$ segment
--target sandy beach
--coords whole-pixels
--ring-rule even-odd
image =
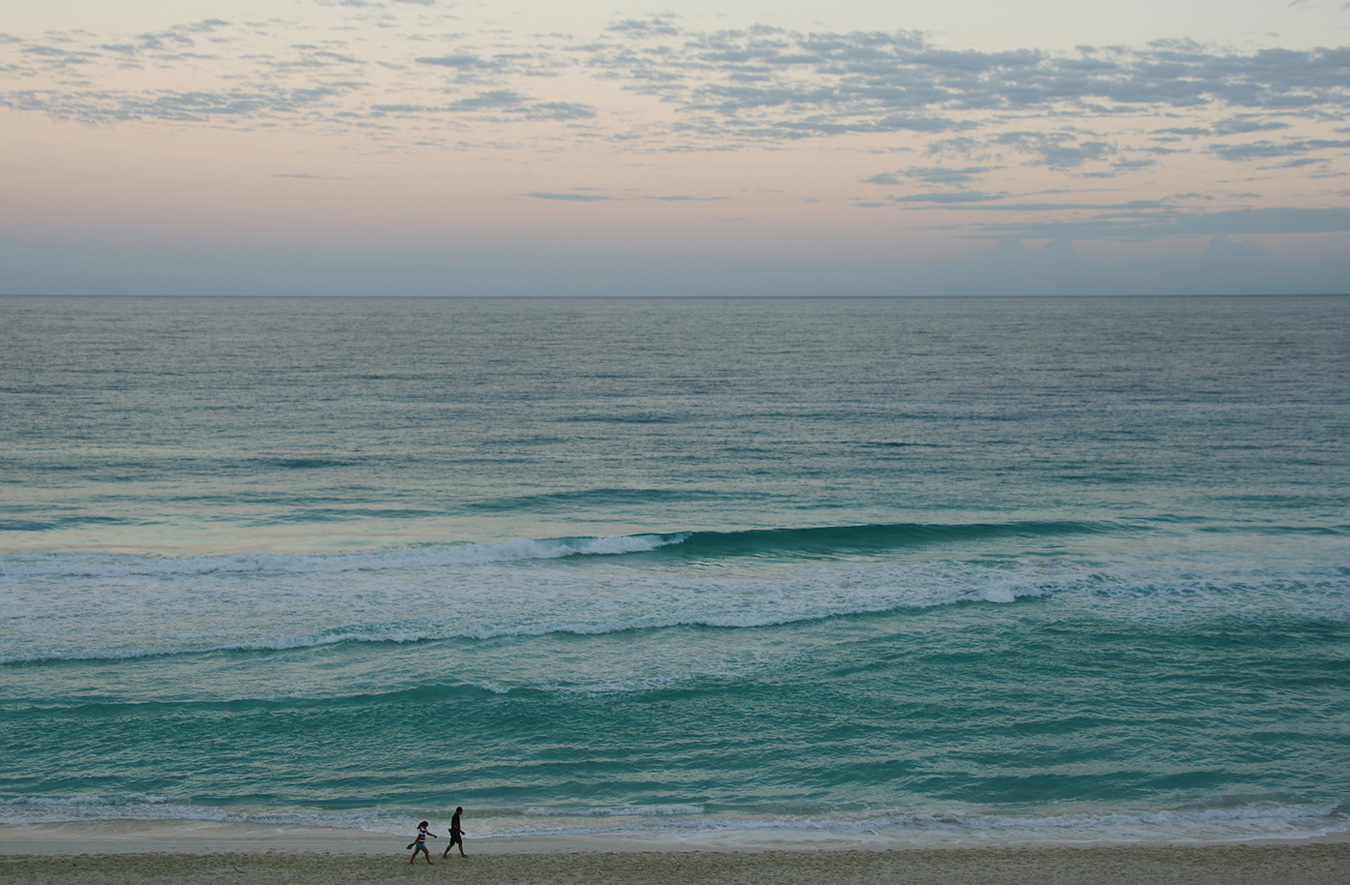
[[[0,883],[99,885],[286,882],[294,885],[426,881],[535,885],[688,885],[692,883],[744,883],[748,885],[849,885],[865,883],[1043,883],[1061,885],[1096,883],[1186,883],[1190,885],[1340,885],[1350,877],[1350,840],[1321,840],[1195,845],[1118,845],[924,848],[827,845],[731,848],[724,845],[627,843],[610,838],[470,840],[470,857],[440,858],[440,847],[433,843],[433,864],[409,864],[403,836],[192,822],[174,823],[110,823],[0,827]]]

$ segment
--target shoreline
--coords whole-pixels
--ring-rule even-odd
[[[987,852],[1041,850],[1087,851],[1094,850],[1217,849],[1245,846],[1264,846],[1292,849],[1316,844],[1345,848],[1350,869],[1350,832],[1282,837],[1272,836],[1207,840],[1162,837],[1136,840],[1034,840],[1010,838],[997,842],[962,839],[943,840],[778,831],[753,833],[705,831],[678,835],[617,833],[587,834],[468,836],[465,847],[471,855],[612,854],[654,854],[699,853],[738,854],[782,853]],[[406,846],[416,832],[411,824],[408,833],[393,834],[351,829],[218,821],[125,819],[31,824],[0,824],[0,857],[15,856],[157,854],[196,855],[224,854],[241,855],[321,854],[408,857]],[[432,849],[444,850],[444,834],[429,843]]]
[[[187,821],[101,821],[95,822],[0,825],[0,884],[89,885],[248,885],[259,882],[317,885],[437,880],[496,885],[898,885],[1097,885],[1109,881],[1140,885],[1344,885],[1350,865],[1350,838],[1343,834],[1320,837],[1205,843],[1163,842],[920,846],[833,838],[812,840],[719,840],[712,834],[662,839],[614,835],[469,838],[467,857],[440,857],[445,845],[432,842],[432,862],[410,863],[409,836],[276,825]]]
[[[291,885],[425,881],[451,881],[500,885],[845,885],[1027,885],[1097,885],[1109,881],[1140,885],[1343,885],[1350,862],[1350,841],[1184,845],[1116,845],[917,848],[873,850],[639,851],[560,850],[548,853],[490,852],[442,860],[437,852],[430,866],[421,860],[410,865],[407,851],[371,852],[258,851],[116,853],[100,854],[0,854],[0,883],[59,885],[237,885],[261,882],[285,882]]]

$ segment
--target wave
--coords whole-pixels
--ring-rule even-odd
[[[705,811],[705,805],[672,804],[666,805],[580,808],[564,807],[526,807],[522,813],[527,816],[544,817],[651,817],[703,815]]]
[[[540,512],[566,513],[587,512],[599,507],[650,505],[660,503],[681,503],[700,502],[714,507],[728,497],[722,492],[692,489],[610,488],[593,488],[583,490],[555,492],[483,499],[466,505],[467,510],[475,512],[497,513]]]
[[[650,551],[664,545],[681,543],[685,535],[636,535],[605,538],[568,538],[549,540],[516,540],[493,544],[473,544],[402,548],[388,548],[344,554],[275,554],[263,552],[180,558],[110,554],[73,553],[21,554],[0,557],[0,577],[174,577],[229,574],[334,574],[348,572],[420,569],[479,565],[583,556],[611,556]]]
[[[1303,840],[1350,833],[1350,809],[1345,802],[1279,801],[1260,800],[1233,805],[1190,809],[1088,810],[1067,814],[1009,814],[938,810],[723,808],[698,804],[559,808],[494,806],[474,809],[474,838],[487,840],[543,836],[639,835],[648,840],[686,847],[704,838],[712,844],[753,846],[766,839],[777,843],[789,831],[795,840],[827,839],[866,845],[967,845],[1201,842],[1237,842],[1272,839]],[[202,821],[286,827],[353,829],[377,834],[405,834],[417,818],[431,819],[433,830],[446,828],[451,808],[304,809],[224,808],[152,794],[129,794],[114,796],[23,796],[0,799],[0,825],[28,825],[125,821],[157,822]]]
[[[306,710],[311,711],[342,711],[430,703],[482,703],[492,698],[509,695],[517,699],[547,699],[557,693],[552,689],[531,687],[504,688],[499,686],[462,683],[427,682],[392,688],[386,691],[353,691],[349,689],[332,693],[280,692],[250,697],[155,698],[138,696],[128,699],[74,697],[57,700],[45,696],[27,699],[8,697],[3,699],[6,715],[18,710],[47,710],[59,707],[83,717],[105,717],[169,715],[178,716],[189,712],[210,715],[247,715],[259,712]]]
[[[1037,566],[1023,568],[940,560],[923,563],[817,563],[788,575],[758,576],[629,570],[618,576],[558,569],[530,573],[523,581],[508,571],[487,576],[496,583],[492,595],[481,595],[478,574],[456,582],[441,582],[431,598],[421,590],[422,581],[381,586],[382,604],[368,609],[371,620],[334,624],[329,613],[335,600],[325,575],[293,591],[306,617],[332,625],[291,633],[277,633],[274,621],[254,613],[230,629],[238,638],[183,637],[179,630],[201,604],[195,590],[170,586],[154,611],[138,621],[141,636],[105,635],[117,645],[70,646],[71,636],[57,628],[47,640],[26,635],[0,655],[0,665],[130,659],[228,653],[277,652],[349,644],[411,644],[555,636],[585,637],[674,629],[754,629],[967,604],[1004,604],[1071,591],[1100,579],[1079,569]],[[231,603],[252,611],[260,601],[253,581],[232,591]],[[432,599],[446,607],[444,617],[424,611]],[[388,619],[389,612],[415,608],[419,614]],[[355,593],[370,585],[362,581]]]
[[[1178,810],[1090,811],[1069,814],[1013,815],[965,811],[873,812],[866,811],[823,813],[810,809],[798,809],[791,813],[729,815],[716,808],[696,805],[687,812],[673,810],[663,813],[675,820],[661,820],[662,813],[642,814],[636,822],[594,826],[562,826],[560,831],[582,835],[623,833],[678,837],[682,842],[698,832],[752,845],[758,837],[780,841],[782,832],[791,832],[796,839],[852,839],[875,844],[1068,844],[1114,842],[1235,842],[1274,839],[1312,839],[1350,832],[1350,808],[1343,802],[1279,802],[1262,800],[1236,806]],[[604,810],[594,815],[573,811],[560,817],[619,817]]]
[[[947,592],[896,595],[884,593],[865,599],[846,594],[787,607],[768,600],[764,606],[745,610],[733,605],[710,609],[669,599],[658,609],[638,601],[600,621],[590,610],[550,612],[513,623],[484,622],[433,628],[400,623],[353,625],[307,633],[236,642],[154,648],[95,649],[49,654],[40,653],[0,655],[0,666],[85,661],[110,661],[241,653],[275,653],[350,644],[408,645],[459,640],[474,641],[551,636],[587,637],[669,629],[757,629],[846,617],[886,614],[897,611],[972,603],[1009,604],[1025,598],[1047,595],[1053,591],[1034,582],[1013,580]]]
[[[797,558],[831,558],[925,547],[939,544],[1017,538],[1035,539],[1141,530],[1134,526],[1115,522],[1025,521],[981,524],[890,524],[754,529],[727,532],[691,531],[600,537],[513,540],[489,545],[478,543],[383,549],[334,554],[278,554],[263,552],[176,558],[115,554],[75,553],[16,554],[0,557],[0,577],[64,577],[183,576],[223,574],[330,574],[359,571],[425,569],[594,556],[618,556],[662,552],[668,558],[697,560],[754,556],[787,556]]]
[[[917,562],[813,562],[786,571],[776,565],[763,574],[728,570],[626,569],[619,572],[557,568],[518,575],[511,568],[458,580],[364,581],[335,591],[326,576],[290,582],[271,617],[262,606],[269,598],[253,581],[212,593],[212,604],[247,615],[218,629],[216,620],[201,622],[194,636],[181,632],[203,603],[196,587],[173,584],[126,630],[71,632],[62,625],[73,610],[82,621],[105,616],[126,621],[112,590],[62,608],[75,594],[29,593],[30,605],[54,608],[31,610],[30,627],[13,633],[0,648],[0,666],[230,654],[268,654],[336,646],[411,646],[450,642],[472,643],[550,637],[562,640],[672,630],[753,630],[971,606],[1002,606],[1041,601],[1078,616],[1169,629],[1207,623],[1227,625],[1226,629],[1266,629],[1281,623],[1340,625],[1350,621],[1350,568],[1332,567],[1291,572],[1251,570],[1186,574],[1100,568],[1069,562],[987,563],[940,560]],[[342,624],[342,607],[362,597],[361,614]],[[280,632],[276,624],[302,620],[313,626]],[[485,580],[494,589],[482,594]]]
[[[782,554],[804,557],[833,557],[925,547],[946,543],[1009,539],[1014,538],[1037,539],[1089,534],[1100,534],[1137,530],[1132,526],[1115,522],[1060,521],[1017,521],[1006,523],[935,524],[910,523],[762,529],[728,532],[692,532],[687,534],[680,550],[681,555],[692,557],[752,556]]]
[[[0,532],[27,532],[38,533],[75,528],[97,526],[132,526],[144,524],[139,520],[128,518],[97,515],[85,515],[46,520],[30,520],[16,519],[0,520]]]
[[[200,821],[363,830],[378,833],[395,833],[407,829],[408,814],[396,815],[375,810],[352,812],[329,811],[311,812],[250,810],[246,811],[215,807],[187,800],[145,793],[132,793],[110,796],[22,796],[0,799],[0,825],[27,825],[57,823],[108,821],[170,822],[179,821]]]
[[[324,458],[300,458],[285,458],[263,459],[262,463],[267,466],[283,469],[303,470],[336,467],[356,466],[360,464],[359,460]]]

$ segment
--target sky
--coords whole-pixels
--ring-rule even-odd
[[[441,0],[16,0],[0,14],[0,293],[202,295],[901,295],[1345,293],[1350,285],[1350,0],[1137,0],[1131,3],[1049,0],[691,1],[659,6],[628,0],[445,2]]]

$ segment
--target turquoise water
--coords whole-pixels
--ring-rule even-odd
[[[580,832],[877,834],[903,840],[1295,837],[1350,828],[1350,298],[828,300],[0,299],[0,635],[0,822],[146,818],[276,821],[402,833],[423,817],[441,831],[458,804],[473,836]]]

